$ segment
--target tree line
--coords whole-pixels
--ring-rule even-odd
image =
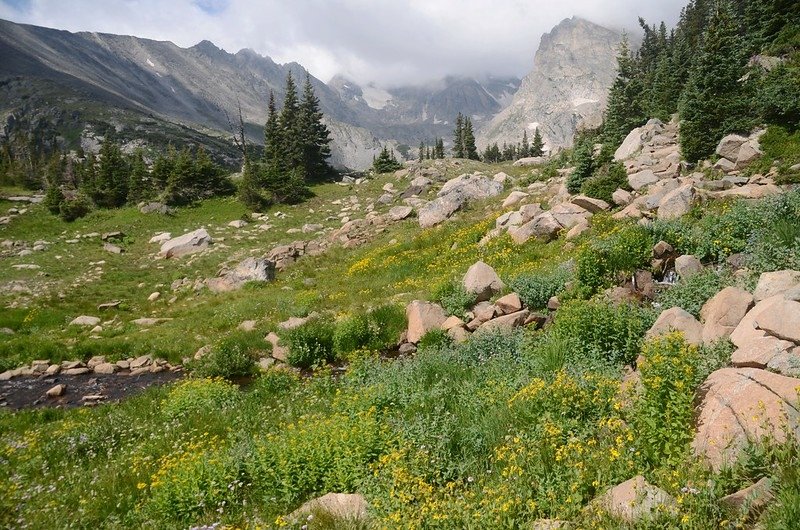
[[[757,124],[768,123],[795,129],[800,122],[800,3],[794,0],[692,0],[683,10],[675,28],[668,30],[665,23],[656,26],[639,19],[643,34],[641,47],[633,53],[627,39],[622,43],[618,57],[618,74],[611,88],[601,138],[612,147],[618,146],[629,132],[654,117],[667,121],[677,111],[681,120],[681,143],[684,157],[692,163],[712,155],[718,141],[725,135],[734,132],[747,133]],[[758,60],[759,55],[773,57],[768,60]]]
[[[244,161],[243,175],[238,197],[251,209],[259,210],[276,203],[294,203],[302,201],[310,195],[309,186],[332,176],[335,172],[329,163],[331,138],[329,130],[323,122],[323,116],[308,73],[303,88],[302,100],[298,97],[296,85],[290,71],[286,78],[285,93],[282,110],[278,111],[273,90],[269,93],[268,114],[264,129],[264,152],[260,160],[250,156],[244,138],[242,123],[241,141]]]

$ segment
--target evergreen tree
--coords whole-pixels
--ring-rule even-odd
[[[519,152],[519,158],[524,158],[530,156],[530,146],[527,134],[527,130],[524,130],[521,145]]]
[[[155,189],[160,192],[165,190],[170,176],[174,168],[174,164],[177,154],[173,146],[169,145],[166,155],[160,152],[155,158],[151,172],[151,180]]]
[[[535,157],[540,157],[544,155],[544,144],[538,127],[535,129],[533,141],[530,150],[530,156]]]
[[[627,36],[625,35],[619,49],[617,60],[617,76],[610,89],[604,122],[604,131],[605,141],[613,146],[620,145],[629,132],[646,120],[641,103],[641,84],[636,75],[635,65],[628,42]]]
[[[42,203],[53,215],[59,215],[61,205],[64,200],[64,195],[61,188],[63,179],[62,174],[63,168],[61,156],[52,155],[45,169],[45,174],[46,192]]]
[[[435,158],[440,159],[444,159],[445,155],[444,150],[444,142],[442,138],[438,138],[436,141],[435,151],[436,155]]]
[[[144,160],[144,156],[141,149],[137,149],[131,157],[131,166],[128,188],[128,195],[127,199],[129,203],[135,204],[150,197],[152,192],[152,185],[150,181],[150,175]]]
[[[212,161],[205,149],[199,148],[194,157],[192,169],[193,175],[193,182],[191,187],[193,192],[191,200],[206,198],[217,195],[226,195],[233,192],[233,185],[227,177],[225,170]]]
[[[420,142],[418,156],[418,162],[422,162],[424,160],[425,150],[425,146],[423,142]]]
[[[594,171],[593,150],[593,146],[591,138],[585,138],[580,139],[576,139],[576,145],[574,149],[572,162],[574,166],[574,169],[567,179],[566,184],[568,192],[574,194],[579,193],[584,182],[590,178]]]
[[[263,158],[264,164],[272,164],[278,167],[282,167],[284,163],[282,151],[282,144],[281,131],[278,113],[276,107],[274,91],[270,90],[268,106],[268,115],[264,130],[265,137]],[[249,169],[253,170],[255,166]]]
[[[106,138],[100,148],[99,155],[99,162],[92,190],[91,199],[100,207],[109,208],[118,207],[124,204],[127,198],[129,170],[120,148],[111,138]]]
[[[426,160],[430,160],[431,158],[431,149],[428,145],[426,148]]]
[[[319,101],[314,92],[311,82],[310,75],[307,74],[304,86],[303,98],[299,108],[299,122],[303,152],[302,168],[305,174],[306,181],[318,181],[327,177],[332,173],[332,169],[327,160],[331,157],[330,144],[331,140],[328,128],[322,121],[323,115],[319,108]]]
[[[387,173],[399,170],[403,167],[397,160],[393,150],[388,149],[385,145],[378,156],[373,163],[373,169],[376,174]]]
[[[466,158],[466,154],[464,140],[464,117],[460,112],[456,119],[456,124],[454,134],[453,157],[456,158]]]
[[[243,167],[242,178],[239,185],[238,198],[246,207],[253,211],[259,212],[273,204],[274,200],[272,193],[267,188],[265,180],[266,173],[272,165],[267,161],[260,163],[248,160]]]
[[[479,160],[479,156],[477,151],[472,123],[470,117],[465,117],[463,123],[463,145],[464,157],[473,160]]]
[[[288,168],[301,168],[304,161],[304,151],[302,126],[300,122],[300,106],[298,100],[296,86],[290,71],[286,79],[284,104],[278,120],[280,144],[280,155],[283,167]]]
[[[193,194],[193,185],[194,169],[191,154],[188,148],[183,148],[176,154],[172,168],[168,178],[164,194],[167,203],[173,205],[183,205],[191,202]]]
[[[747,99],[739,80],[742,76],[746,57],[730,3],[725,0],[718,5],[716,13],[712,16],[701,47],[698,53],[680,103],[681,124],[680,139],[684,157],[689,161],[693,162],[709,156],[714,150],[721,137],[731,132],[748,130],[750,125],[747,119],[749,112]]]

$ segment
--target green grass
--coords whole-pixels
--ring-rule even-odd
[[[771,528],[788,527],[799,501],[795,446],[754,446],[751,457],[723,474],[713,475],[690,453],[697,383],[731,357],[729,344],[698,351],[673,338],[648,344],[642,338],[655,315],[644,307],[610,306],[600,299],[580,300],[587,290],[568,289],[552,327],[478,336],[460,346],[431,337],[412,358],[382,359],[375,350],[388,349],[402,315],[395,309],[414,299],[432,299],[435,288],[459,278],[479,258],[494,267],[508,286],[520,278],[540,306],[571,277],[558,266],[574,257],[595,251],[619,260],[612,272],[639,266],[640,237],[667,234],[688,245],[683,239],[725,213],[712,206],[700,208],[679,227],[655,227],[644,234],[621,223],[598,220],[577,250],[566,250],[563,240],[515,246],[506,235],[478,244],[501,212],[494,201],[474,204],[440,227],[421,231],[414,219],[395,224],[358,249],[333,248],[323,256],[305,258],[278,275],[277,281],[218,295],[205,291],[168,292],[172,280],[213,277],[223,264],[267,252],[273,245],[311,236],[285,232],[313,221],[333,228],[341,223],[326,220],[330,202],[356,193],[339,185],[316,186],[316,198],[302,205],[274,208],[287,214],[269,231],[248,233],[225,226],[245,213],[235,200],[216,199],[177,212],[174,217],[143,216],[131,208],[95,214],[69,225],[37,209],[0,228],[0,239],[50,240],[49,250],[26,257],[3,257],[5,264],[37,263],[41,271],[11,271],[1,282],[23,280],[44,288],[39,299],[3,291],[0,324],[16,331],[15,336],[0,335],[0,369],[45,356],[55,360],[105,354],[112,358],[148,353],[178,361],[205,344],[261,351],[264,334],[286,318],[316,311],[334,328],[333,349],[350,363],[344,375],[322,366],[306,378],[284,369],[272,369],[242,389],[221,380],[193,379],[150,390],[116,405],[70,410],[0,411],[0,527],[186,528],[217,523],[243,528],[284,527],[284,517],[309,498],[332,491],[363,493],[371,505],[372,528],[526,528],[539,518],[571,519],[580,528],[629,528],[586,506],[606,489],[639,473],[681,501],[677,514],[666,514],[641,528],[733,528],[739,521],[719,508],[719,499],[767,474],[777,477],[776,503],[766,514]],[[181,232],[205,225],[219,242],[208,254],[167,261],[153,259],[158,247],[146,242],[157,231]],[[628,400],[618,393],[623,367],[644,350],[653,361],[643,372],[643,393]],[[65,325],[77,314],[98,314],[97,303],[120,299],[122,306],[101,315],[109,321],[99,339]],[[124,230],[126,255],[104,253],[98,240],[65,243],[76,233]],[[695,307],[709,294],[708,281],[679,287],[670,297]],[[232,375],[250,368],[222,355],[207,374]],[[382,175],[357,190],[360,197],[377,198],[391,175]],[[128,321],[145,315],[174,319],[143,332]],[[448,170],[448,178],[473,169],[523,171],[470,163]],[[106,273],[93,282],[76,282],[102,259]],[[308,528],[346,528],[321,516]],[[743,249],[752,232],[743,229],[730,232]],[[257,320],[256,332],[234,332],[243,320]],[[623,263],[625,249],[637,252],[636,264]],[[154,289],[164,293],[154,304],[145,300]]]

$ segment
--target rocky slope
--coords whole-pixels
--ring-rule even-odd
[[[521,139],[523,130],[531,131],[538,126],[548,147],[570,146],[575,130],[582,125],[599,125],[606,102],[607,92],[616,75],[616,52],[622,37],[621,33],[605,28],[582,19],[574,17],[563,21],[549,33],[544,35],[535,56],[533,70],[523,80],[510,105],[496,116],[492,120],[479,136],[479,144],[484,145],[495,142],[518,143]]]

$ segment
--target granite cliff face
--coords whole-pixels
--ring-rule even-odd
[[[479,135],[479,144],[484,145],[495,142],[516,143],[520,141],[524,130],[531,132],[538,126],[548,147],[552,148],[571,145],[575,130],[581,126],[595,126],[600,124],[607,99],[607,93],[616,75],[616,54],[623,34],[575,17],[563,21],[549,33],[545,34],[535,55],[533,70],[523,80],[510,105],[494,117]]]

